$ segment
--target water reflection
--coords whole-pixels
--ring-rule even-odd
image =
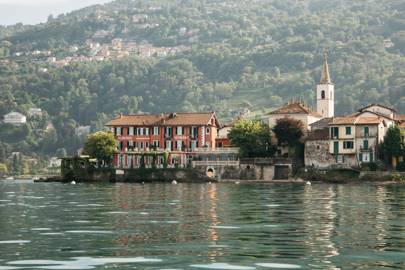
[[[161,184],[71,185],[0,182],[0,269],[102,269],[106,268],[127,269],[225,269],[349,269],[405,268],[403,257],[405,249],[405,186],[329,185],[281,185],[259,184],[252,185],[212,184],[187,184],[171,185]]]

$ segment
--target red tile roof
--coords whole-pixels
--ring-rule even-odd
[[[405,122],[405,114],[397,114],[396,116],[395,114],[395,118],[397,121],[404,122]]]
[[[299,102],[294,102],[296,103],[290,103],[269,113],[268,114],[268,115],[277,114],[304,114],[311,115],[317,117],[322,117],[321,115],[316,112],[312,111],[312,109],[303,104]]]
[[[182,125],[186,126],[191,125],[211,125],[210,121],[214,117],[216,126],[220,126],[214,112],[207,112],[205,113],[168,113],[152,115],[145,114],[141,115],[121,115],[107,123],[106,126],[141,126],[162,125],[169,126]]]
[[[378,106],[392,111],[392,112],[396,112],[396,110],[392,108],[385,105],[380,104],[376,103],[372,103],[374,104],[371,104],[359,109],[358,111],[361,112],[369,108],[374,106]]]
[[[332,121],[329,125],[362,125],[379,124],[383,121],[380,117],[376,116],[377,117],[361,117],[350,115],[348,116],[338,117],[334,117]]]

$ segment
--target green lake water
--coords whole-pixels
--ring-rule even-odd
[[[20,181],[0,181],[0,270],[11,269],[226,269],[232,270],[271,269],[405,269],[405,185],[387,185],[383,186],[314,184],[310,186],[294,184],[177,184],[107,184],[99,185],[81,184],[35,183]]]

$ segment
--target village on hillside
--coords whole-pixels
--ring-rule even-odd
[[[301,167],[319,170],[340,169],[384,170],[389,169],[402,170],[403,152],[405,122],[405,114],[398,113],[395,109],[379,104],[371,104],[347,115],[335,116],[335,91],[330,74],[326,55],[325,53],[320,82],[316,85],[316,108],[312,109],[301,100],[292,100],[285,105],[264,115],[260,119],[250,120],[246,111],[231,123],[222,125],[214,112],[177,112],[157,114],[120,115],[106,124],[119,144],[113,155],[112,164],[118,174],[126,175],[126,170],[136,169],[181,168],[192,168],[204,175],[214,179],[253,179],[258,180],[287,179],[291,177],[293,169]],[[400,132],[398,154],[392,153],[392,149],[384,149],[384,139],[393,140],[396,129]],[[70,159],[65,159],[65,168],[73,168]],[[251,173],[246,171],[252,169]]]

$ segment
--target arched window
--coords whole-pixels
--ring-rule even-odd
[[[326,91],[322,90],[321,95],[321,99],[325,99],[325,92]]]

